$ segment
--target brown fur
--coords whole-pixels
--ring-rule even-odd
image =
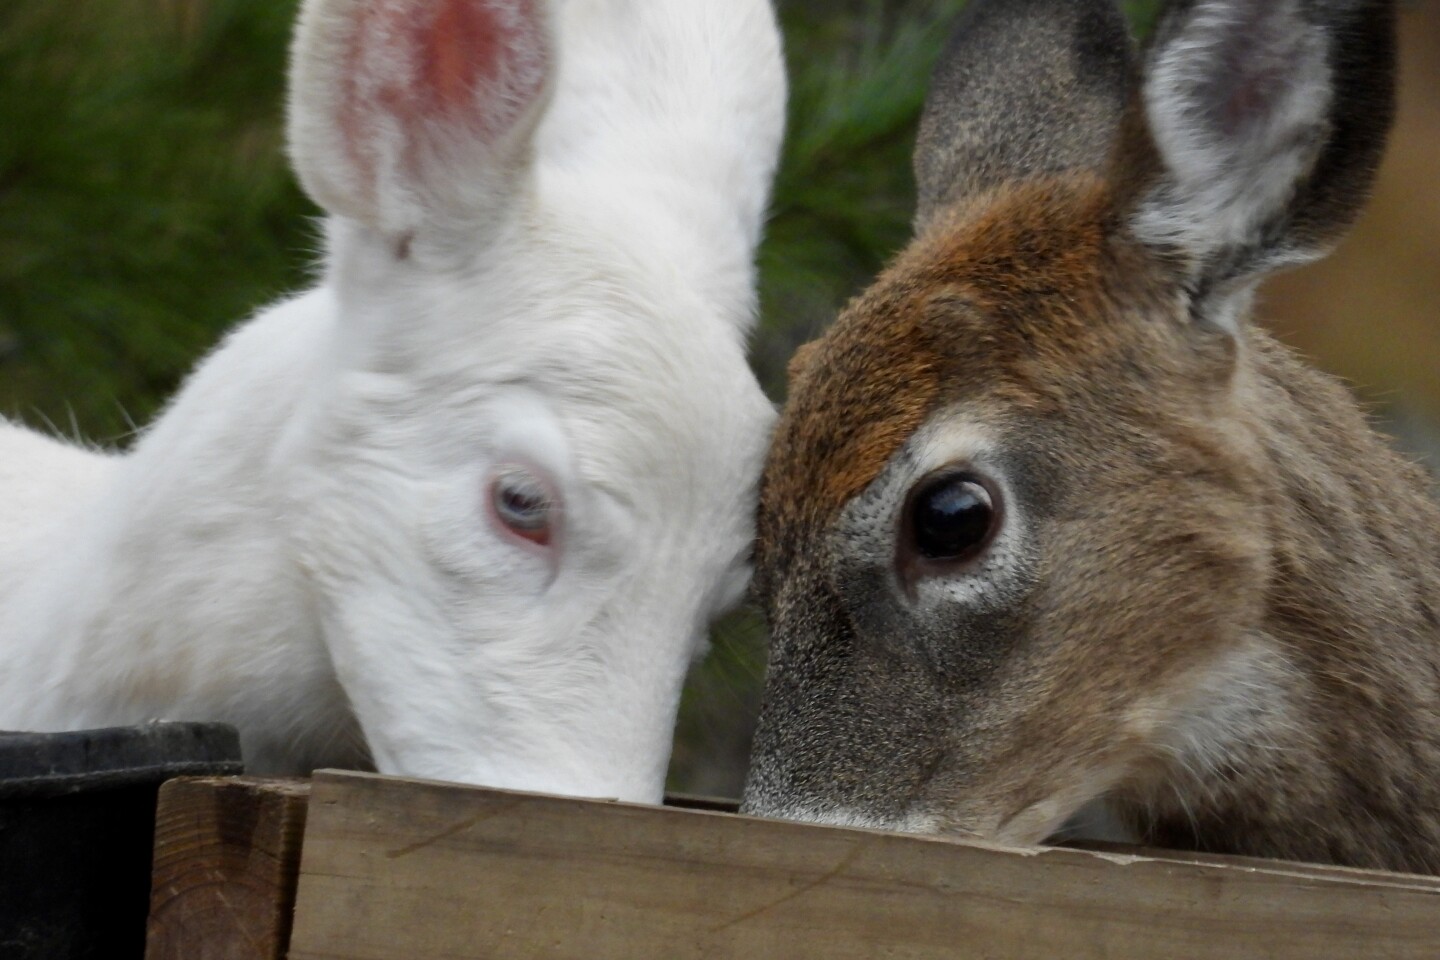
[[[971,772],[962,786],[945,784],[945,759],[918,798],[955,828],[1035,841],[1010,823],[1030,805],[1105,767],[1107,793],[1132,813],[1143,836],[1154,843],[1440,873],[1440,650],[1431,598],[1440,597],[1439,513],[1426,494],[1427,479],[1375,436],[1342,386],[1308,368],[1263,333],[1249,332],[1237,358],[1228,338],[1188,328],[1176,311],[1164,269],[1109,234],[1104,186],[1072,178],[1003,191],[964,228],[940,227],[911,248],[812,350],[780,425],[762,487],[758,581],[774,602],[796,605],[781,585],[824,555],[823,538],[841,507],[867,485],[928,414],[955,404],[996,412],[1010,430],[1042,436],[1066,482],[1048,529],[1047,556],[1085,568],[1047,569],[1033,603],[1031,643],[977,690],[959,691],[950,702],[975,727],[1013,725],[1005,739],[990,744],[966,729],[934,752],[964,754],[995,778],[979,801]],[[1235,768],[1193,784],[1148,737],[1125,734],[1119,721],[1142,690],[1189,695],[1190,673],[1252,633],[1272,637],[1298,670],[1293,731],[1232,758]],[[1089,660],[1069,656],[1066,645],[1094,648]]]
[[[999,188],[971,222],[957,210],[942,218],[843,313],[825,337],[803,347],[803,363],[794,364],[790,400],[782,416],[763,483],[761,537],[798,525],[808,532],[828,526],[837,511],[873,480],[899,447],[938,405],[983,391],[987,399],[1035,415],[1056,410],[1066,399],[1065,377],[1086,379],[1084,359],[1133,347],[1103,322],[1105,300],[1135,293],[1105,289],[1105,277],[1143,266],[1137,255],[1107,244],[1112,197],[1102,182],[1046,179]],[[1055,292],[1065,291],[1064,310],[1055,310]],[[1154,306],[1163,295],[1159,288],[1144,295]]]
[[[1097,797],[1146,841],[1206,850],[1440,873],[1440,515],[1426,477],[1375,434],[1346,390],[1250,325],[1234,333],[1196,319],[1193,262],[1142,243],[1125,226],[1138,195],[1132,128],[1111,172],[1020,177],[947,206],[799,363],[762,483],[756,581],[776,638],[747,801],[750,811],[888,823],[1036,843]],[[923,426],[943,418],[983,425],[996,441],[1026,521],[1024,571],[1002,609],[925,611],[900,596],[889,556],[856,546],[871,514],[853,514]],[[1337,207],[1295,218],[1305,243],[1322,220],[1329,236],[1354,214]],[[1354,184],[1309,193],[1359,198]]]

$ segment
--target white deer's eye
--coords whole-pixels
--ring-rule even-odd
[[[549,484],[523,467],[508,467],[495,475],[490,484],[489,499],[495,518],[506,531],[522,539],[541,546],[547,546],[551,543],[557,502]]]

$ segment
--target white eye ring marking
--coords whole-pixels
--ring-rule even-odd
[[[554,540],[556,523],[559,512],[559,499],[552,485],[535,471],[522,465],[509,464],[496,471],[488,484],[488,504],[492,518],[504,534],[543,548],[549,548]]]

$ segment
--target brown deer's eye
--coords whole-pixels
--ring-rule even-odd
[[[907,521],[909,534],[915,553],[925,560],[947,562],[967,561],[979,555],[991,541],[999,524],[998,498],[986,483],[972,474],[951,472],[925,480],[916,488],[909,505]]]

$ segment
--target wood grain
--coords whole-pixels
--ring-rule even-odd
[[[1154,859],[1126,854],[1062,849],[1020,851],[967,843],[751,819],[734,815],[571,800],[325,771],[315,776],[291,953],[293,960],[421,960],[443,958],[618,960],[1020,957],[1125,960],[1129,958],[1433,958],[1440,955],[1440,886],[1433,878],[1217,858]]]
[[[169,781],[161,787],[157,812],[155,852],[146,960],[283,960],[287,953],[309,787],[306,781],[241,778],[188,778]]]

